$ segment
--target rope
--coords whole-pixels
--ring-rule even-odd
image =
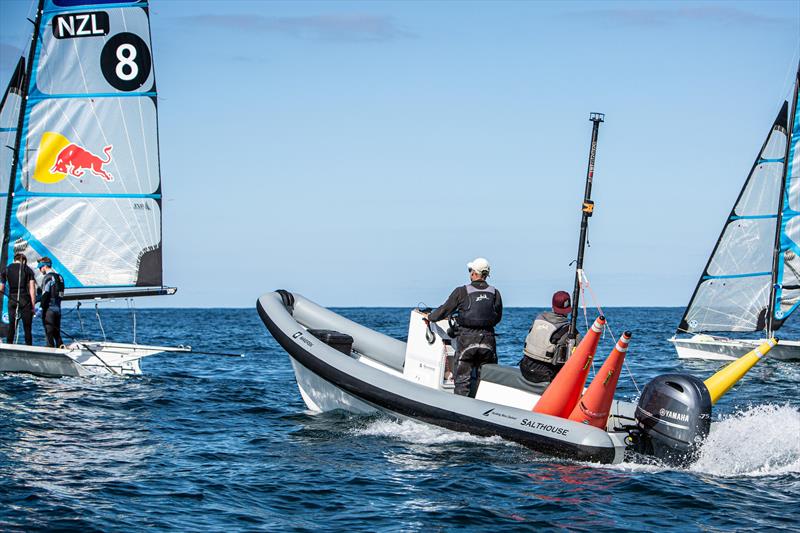
[[[137,343],[136,339],[137,329],[137,321],[135,304],[135,300],[132,298],[127,298],[126,303],[128,307],[131,311],[132,319],[133,341],[133,345]]]
[[[76,309],[79,322],[80,323],[81,333],[82,336],[85,337],[84,325],[80,312],[80,308],[82,304],[80,301],[78,301],[75,309]]]
[[[97,319],[105,342],[107,341],[106,333],[105,333],[102,322],[99,312],[99,305],[97,301],[95,303],[95,314]]]
[[[600,314],[606,317],[605,313],[599,303],[599,300],[594,293],[588,278],[583,269],[579,269],[578,272],[581,290],[582,294],[585,286],[588,290],[593,303]],[[628,364],[627,358],[624,358],[623,363],[638,394],[641,395],[641,391]],[[617,339],[611,327],[610,322],[607,318],[604,330],[607,329],[615,346],[617,342]],[[584,313],[586,313],[586,299],[584,299]],[[594,374],[594,358],[592,361]]]

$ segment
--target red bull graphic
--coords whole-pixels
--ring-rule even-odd
[[[60,151],[57,156],[54,164],[50,170],[50,174],[68,174],[77,178],[81,178],[87,169],[93,174],[102,178],[107,182],[113,181],[113,176],[103,169],[103,165],[110,163],[112,159],[111,154],[114,145],[106,145],[103,150],[107,159],[104,159],[73,143],[71,143]]]

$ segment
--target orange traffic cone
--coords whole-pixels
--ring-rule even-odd
[[[600,337],[606,322],[605,317],[601,315],[597,318],[589,331],[573,352],[532,410],[537,413],[547,414],[564,418],[568,417],[580,398]]]
[[[570,420],[587,424],[600,428],[605,429],[610,410],[622,365],[627,351],[631,333],[626,331],[619,340],[609,356],[570,415]]]

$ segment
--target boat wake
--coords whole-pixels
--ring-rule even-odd
[[[512,446],[516,445],[499,437],[483,437],[461,432],[453,431],[409,420],[399,421],[382,418],[371,422],[365,427],[354,430],[355,435],[386,437],[415,444],[436,445],[454,443],[507,444]]]
[[[800,474],[800,411],[795,406],[770,404],[750,407],[727,416],[714,425],[713,429],[702,449],[698,460],[688,468],[688,472],[724,477],[771,477],[789,474]],[[369,422],[367,426],[352,430],[355,435],[386,437],[413,444],[438,445],[454,443],[497,444],[516,445],[499,437],[483,437],[449,430],[409,420],[403,421],[380,418]],[[609,468],[640,472],[659,472],[673,469],[667,466],[626,462]]]
[[[789,405],[775,405],[771,404],[751,407],[728,416],[715,425],[702,448],[698,461],[690,467],[690,471],[724,477],[741,476],[773,476],[800,472],[800,409]]]

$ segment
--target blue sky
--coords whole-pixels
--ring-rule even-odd
[[[142,302],[141,306],[250,306],[265,291],[285,287],[329,306],[440,304],[456,284],[466,282],[466,262],[481,255],[493,263],[493,280],[509,306],[544,306],[555,289],[571,289],[590,132],[589,112],[603,112],[593,196],[598,206],[590,226],[585,268],[602,305],[685,305],[742,183],[784,98],[788,97],[800,54],[800,2],[221,2],[155,1],[151,5],[154,58],[158,80],[164,212],[165,280],[179,287],[177,296]],[[0,0],[0,80],[4,86],[28,37],[31,1]]]

